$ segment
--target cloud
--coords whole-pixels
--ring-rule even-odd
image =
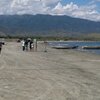
[[[100,0],[89,0],[89,4],[100,4]]]
[[[89,4],[85,5],[81,5],[81,6],[76,4],[72,2],[68,3],[63,5],[61,2],[63,0],[0,0],[0,14],[44,14],[59,15],[66,15],[74,17],[82,18],[91,20],[100,21],[100,14],[97,10],[97,5],[94,3],[93,2]],[[95,0],[97,1],[100,1],[100,0]],[[96,1],[94,0],[92,0],[92,1]]]
[[[78,5],[73,3],[72,1],[71,3],[67,4],[64,6],[60,3],[58,3],[52,11],[52,14],[63,15],[68,15],[74,17],[87,19],[96,21],[100,21],[100,14],[96,9],[97,6],[95,4],[89,5],[78,6]]]
[[[70,4],[66,4],[64,7],[60,2],[54,7],[56,8],[52,9],[52,13],[60,15],[71,15],[72,12],[78,9],[78,7],[75,3],[74,5],[72,1]]]
[[[61,1],[62,0],[42,0],[40,1],[46,5],[50,5],[55,4]]]
[[[35,12],[39,12],[42,6],[39,6],[40,4],[40,2],[31,0],[13,0],[10,6],[10,8],[9,12],[12,14],[22,14],[26,13],[35,14]],[[38,10],[37,8],[38,7]]]

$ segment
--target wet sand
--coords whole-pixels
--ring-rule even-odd
[[[44,46],[42,43],[38,43],[38,52],[28,51],[23,52],[21,49],[21,45],[18,43],[10,42],[3,46],[3,50],[1,55],[0,56],[0,100],[100,100],[100,56],[83,52],[76,51],[72,50],[58,50],[47,47],[47,52],[44,52]]]

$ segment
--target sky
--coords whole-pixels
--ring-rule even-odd
[[[0,0],[0,15],[9,15],[20,14],[18,15],[25,14],[34,14],[32,15],[39,14],[44,14],[57,15],[62,16],[60,15],[65,15],[77,18],[81,18],[95,21],[100,21],[100,0]]]

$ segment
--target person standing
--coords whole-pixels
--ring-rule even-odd
[[[33,41],[34,45],[34,51],[37,51],[37,39],[34,39],[34,43]]]
[[[48,41],[44,40],[44,52],[47,52],[47,42]]]
[[[24,52],[25,48],[25,41],[23,40],[21,41],[22,45],[22,49]]]
[[[26,38],[25,43],[25,50],[28,51],[28,40]]]
[[[31,39],[29,43],[31,44],[29,44],[30,50],[32,50],[33,42]]]
[[[0,41],[0,53],[1,55],[2,47],[2,43]]]

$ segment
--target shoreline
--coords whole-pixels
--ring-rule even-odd
[[[92,41],[86,40],[88,41],[82,40],[73,40],[63,41],[65,40],[59,41],[61,40],[57,41],[53,40],[55,41],[46,41],[49,42],[100,42],[100,41],[94,41],[90,40]]]

